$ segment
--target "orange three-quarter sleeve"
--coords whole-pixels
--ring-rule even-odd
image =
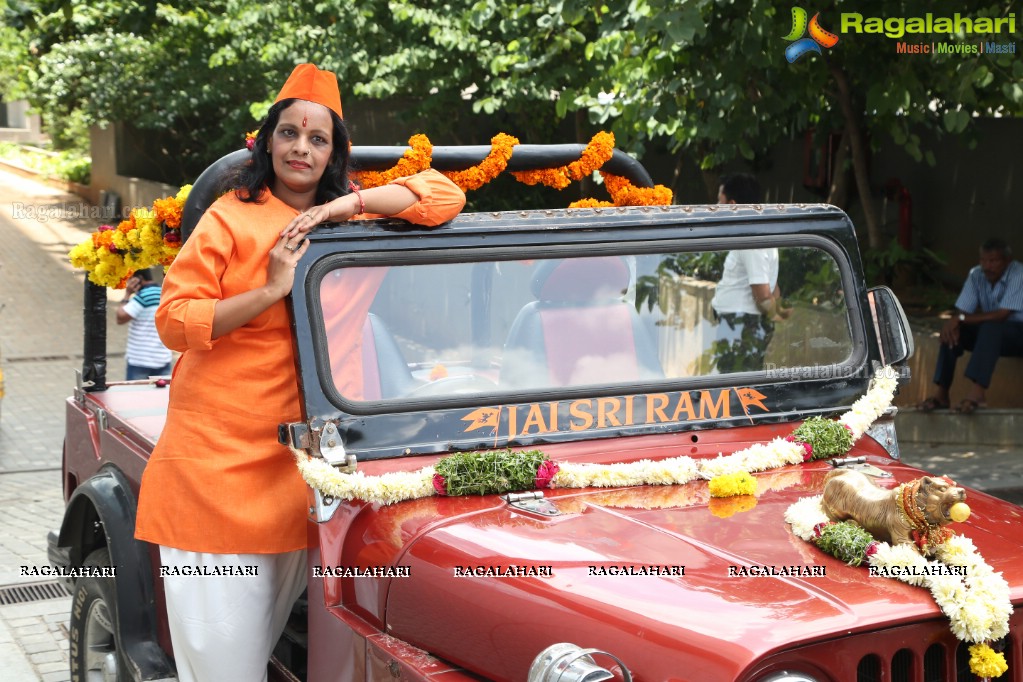
[[[449,179],[434,169],[428,169],[415,175],[396,179],[389,184],[404,186],[419,197],[416,202],[401,212],[391,216],[368,213],[356,217],[363,219],[386,217],[398,218],[423,227],[434,227],[455,218],[464,207],[466,199],[462,190]]]

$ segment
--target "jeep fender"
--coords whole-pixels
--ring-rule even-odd
[[[152,567],[146,543],[134,539],[136,500],[128,480],[118,468],[108,465],[77,487],[69,499],[59,536],[59,546],[68,548],[69,566],[81,567],[85,559],[92,551],[105,545],[108,549],[112,566],[116,569],[117,633],[119,647],[124,654],[133,679],[142,681],[176,679],[173,666],[158,642],[157,628],[158,623]]]

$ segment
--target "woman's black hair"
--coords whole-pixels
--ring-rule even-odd
[[[275,178],[271,157],[267,152],[267,142],[277,126],[282,111],[298,100],[291,98],[275,103],[270,109],[255,139],[249,160],[234,169],[225,182],[224,190],[234,190],[241,201],[261,203],[266,199],[262,192],[272,186]],[[320,205],[351,192],[348,174],[350,138],[343,120],[335,112],[329,111],[333,125],[332,136],[333,153],[317,186],[315,204]]]

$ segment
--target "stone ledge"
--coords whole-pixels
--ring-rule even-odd
[[[978,409],[973,415],[961,415],[948,410],[938,410],[928,413],[912,408],[900,408],[895,418],[897,434],[900,442],[976,445],[1010,447],[1017,446],[1023,452],[1023,409]]]
[[[932,380],[936,363],[939,343],[937,330],[941,322],[935,318],[931,320],[911,320],[915,344],[915,354],[908,362],[911,372],[911,381],[900,388],[894,404],[902,410],[913,408],[933,393],[934,387]],[[1005,408],[1023,410],[1023,391],[1018,390],[1023,383],[1023,357],[1004,357],[999,359],[991,385],[987,391],[986,402],[994,408]],[[964,353],[957,363],[955,376],[951,391],[952,405],[958,404],[966,395],[970,384],[963,375],[971,353]],[[1023,443],[1023,436],[1017,442]]]

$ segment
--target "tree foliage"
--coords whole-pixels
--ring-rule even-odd
[[[244,0],[163,4],[140,0],[2,0],[6,26],[0,34],[0,74],[46,114],[51,133],[76,114],[88,122],[125,121],[138,128],[162,132],[183,165],[236,147],[241,134],[263,114],[282,79],[297,62],[310,61],[339,73],[345,102],[392,101],[408,133],[425,132],[441,142],[482,143],[500,129],[518,135],[523,142],[584,141],[598,128],[612,129],[621,147],[639,154],[651,145],[693,158],[709,174],[739,159],[757,165],[773,145],[813,128],[821,134],[840,131],[875,247],[879,239],[866,167],[871,150],[895,143],[921,162],[934,160],[921,141],[925,131],[969,137],[974,117],[1023,113],[1023,62],[1014,55],[896,55],[896,41],[885,36],[844,34],[834,48],[789,64],[783,54],[792,19],[788,7],[766,0],[632,0],[527,2],[512,0],[448,0],[436,4],[405,0],[344,0],[257,4]],[[866,16],[907,17],[920,15],[919,2],[861,0],[854,10]],[[1011,0],[981,0],[964,15],[1002,17],[1013,11]],[[816,7],[826,28],[836,31],[844,4],[834,1]],[[975,42],[984,36],[953,35],[919,39]],[[835,186],[832,199],[841,202],[842,186]],[[850,177],[839,171],[837,185]]]

